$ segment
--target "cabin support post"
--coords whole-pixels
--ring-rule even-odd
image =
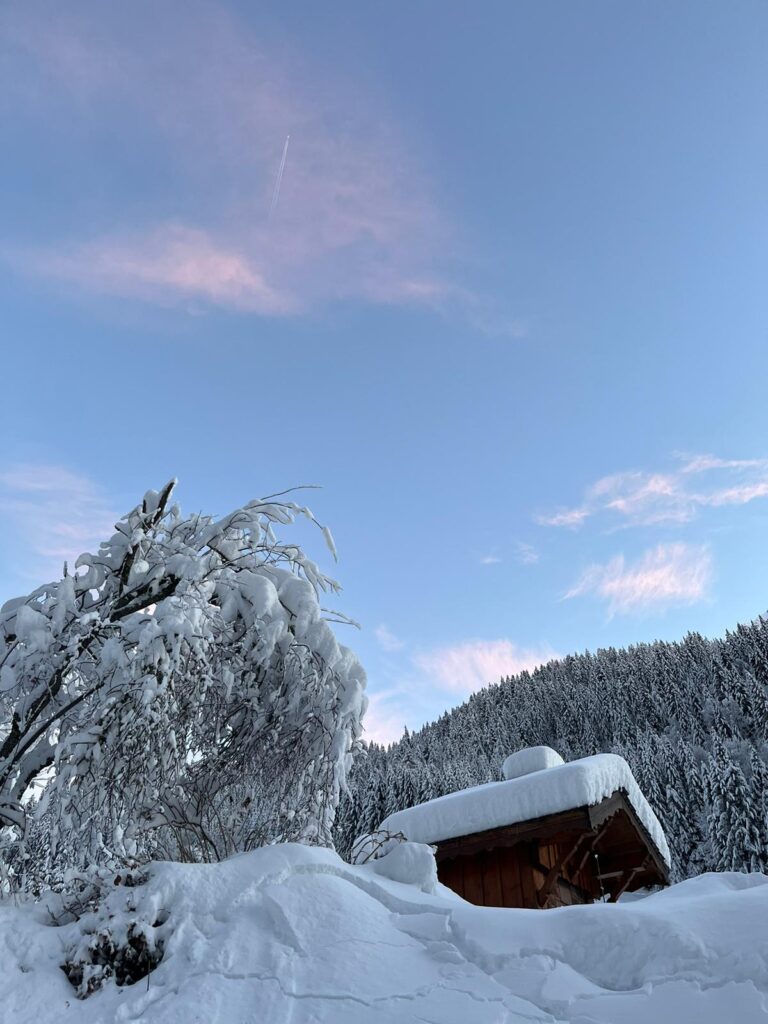
[[[639,865],[626,872],[617,889],[610,896],[609,902],[617,902],[620,897],[624,894],[637,876],[648,870],[652,863],[650,857],[646,857],[644,861]]]
[[[579,836],[571,847],[562,850],[555,862],[549,870],[545,880],[538,893],[538,902],[540,907],[544,908],[554,886],[566,866],[579,851],[582,845],[586,840],[586,847],[577,869],[576,874],[582,871],[590,855],[594,850],[597,843],[607,830],[611,823],[611,819],[607,819],[594,833]]]
[[[539,907],[544,908],[554,886],[565,867],[578,851],[585,838],[585,835],[580,835],[570,847],[562,849],[555,862],[550,868],[543,884],[539,890],[537,896]]]
[[[604,835],[607,831],[613,819],[607,819],[591,836],[580,861],[576,873],[580,873],[585,867],[590,855],[594,852],[595,847],[598,842]]]

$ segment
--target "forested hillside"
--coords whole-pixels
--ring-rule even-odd
[[[666,830],[679,879],[709,870],[768,870],[768,619],[760,619],[712,642],[693,632],[680,643],[659,642],[568,657],[492,685],[472,695],[465,703],[387,749],[372,744],[355,762],[348,795],[342,800],[336,825],[336,847],[345,855],[355,835],[372,830],[392,811],[465,787],[499,779],[501,763],[508,753],[525,746],[543,744],[554,747],[567,760],[603,751],[625,756]]]

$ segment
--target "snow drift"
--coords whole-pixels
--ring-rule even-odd
[[[388,871],[386,857],[370,865],[351,867],[331,851],[290,844],[269,847],[212,865],[151,864],[146,884],[129,889],[116,885],[98,914],[54,928],[44,904],[0,905],[1,1021],[17,1024],[104,1024],[137,1020],[147,1024],[318,1024],[402,1024],[413,1021],[459,1024],[510,1024],[538,1022],[581,1024],[726,1024],[757,1024],[768,1019],[768,877],[755,874],[705,875],[643,899],[542,911],[477,908],[435,883],[422,846],[398,855]],[[87,1000],[79,1001],[59,965],[105,922],[120,930],[130,918],[152,926],[164,959],[146,979],[120,989],[112,979]]]

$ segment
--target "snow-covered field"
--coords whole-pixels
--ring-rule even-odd
[[[112,981],[86,1001],[78,1001],[60,967],[66,952],[79,942],[88,920],[52,928],[42,905],[0,905],[0,1020],[5,1024],[47,1024],[140,1021],[149,1024],[311,1024],[405,1024],[478,1024],[551,1021],[589,1024],[749,1024],[768,1021],[768,876],[735,874],[705,875],[644,899],[543,912],[474,908],[433,883],[434,863],[426,848],[408,844],[410,851],[391,854],[374,865],[350,867],[329,851],[291,845],[275,846],[210,866],[154,864],[148,884],[135,888],[115,887],[106,907],[116,923],[127,913],[149,923],[168,917],[156,930],[165,942],[165,958],[149,978],[121,990]],[[384,874],[413,878],[417,885],[394,881]]]

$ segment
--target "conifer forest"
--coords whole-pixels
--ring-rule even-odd
[[[693,632],[677,643],[658,642],[569,656],[479,690],[463,704],[387,748],[370,743],[366,756],[357,757],[336,822],[336,846],[344,856],[357,835],[373,830],[389,813],[428,799],[500,778],[500,764],[511,751],[538,744],[552,746],[567,760],[602,752],[615,752],[626,759],[667,833],[678,880],[708,871],[766,871],[768,859],[768,619],[759,618],[713,641]]]

